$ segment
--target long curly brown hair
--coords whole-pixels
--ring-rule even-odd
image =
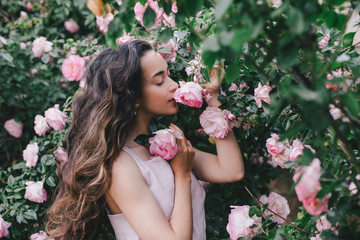
[[[128,136],[128,131],[135,116],[135,100],[141,96],[142,78],[140,59],[148,51],[153,49],[147,41],[135,40],[119,46],[118,50],[107,49],[91,61],[86,71],[86,85],[82,93],[76,96],[72,105],[73,119],[70,127],[67,132],[66,137],[68,152],[68,161],[58,167],[57,172],[59,183],[55,192],[56,196],[53,204],[48,210],[48,221],[45,228],[52,238],[59,239],[95,239],[98,235],[104,219],[106,219],[105,202],[104,196],[110,187],[111,181],[111,171],[114,161],[119,154]]]

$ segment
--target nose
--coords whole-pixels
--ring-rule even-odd
[[[171,92],[175,92],[178,88],[179,87],[178,83],[171,79],[171,83],[170,90]]]

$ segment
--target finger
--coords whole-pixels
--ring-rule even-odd
[[[187,139],[186,139],[182,130],[177,126],[171,123],[170,126],[170,128],[171,126],[173,130],[179,132],[181,134],[182,138],[183,139],[176,139],[178,146],[179,147],[183,148],[181,149],[185,149],[187,148],[186,143]]]

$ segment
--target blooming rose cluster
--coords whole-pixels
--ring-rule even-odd
[[[272,89],[268,84],[265,84],[263,87],[260,82],[259,84],[258,82],[258,87],[254,89],[254,97],[257,105],[260,109],[262,106],[262,102],[260,101],[263,101],[269,104],[271,104],[271,102],[269,94]]]
[[[159,44],[157,45],[158,53],[163,57],[165,61],[170,62],[175,62],[176,60],[176,52],[179,48],[179,45],[172,39],[171,39],[165,44]]]
[[[40,136],[44,135],[50,128],[51,127],[56,131],[61,130],[64,126],[66,122],[67,118],[67,115],[59,110],[59,105],[55,104],[53,108],[49,108],[49,109],[45,111],[45,118],[40,115],[37,115],[35,119],[35,124],[34,128],[36,133]]]
[[[243,82],[239,84],[239,86],[234,83],[231,83],[231,85],[228,89],[228,91],[234,91],[241,92],[243,88],[247,87],[247,84],[244,82]]]
[[[14,119],[10,119],[5,122],[4,127],[10,135],[16,138],[18,138],[22,135],[23,125],[21,122],[18,122]]]
[[[205,132],[206,133],[211,137],[219,138],[223,138],[226,137],[231,129],[229,125],[228,114],[229,116],[228,111],[224,111],[218,108],[214,107],[207,107],[200,116],[200,123]]]
[[[304,207],[308,212],[309,214],[319,216],[322,212],[327,211],[328,206],[328,202],[331,196],[331,194],[326,195],[321,199],[315,197],[321,188],[320,182],[321,170],[320,161],[318,158],[314,158],[310,165],[301,168],[297,170],[293,177],[293,179],[296,184],[295,189],[298,199],[302,202]]]
[[[272,133],[270,139],[269,137],[266,141],[266,147],[268,151],[271,155],[271,159],[272,163],[277,165],[281,167],[282,168],[289,168],[284,165],[285,162],[297,160],[300,155],[303,155],[303,150],[305,146],[303,144],[300,140],[296,139],[293,141],[292,145],[290,145],[288,140],[282,141],[284,142],[279,141],[279,136],[280,135]]]
[[[148,30],[148,31],[154,28],[160,27],[162,22],[165,26],[166,26],[174,28],[176,27],[175,22],[175,15],[178,11],[177,6],[175,1],[172,6],[171,12],[168,16],[164,11],[164,9],[159,7],[158,2],[153,0],[148,0],[145,4],[145,5],[140,4],[142,3],[137,2],[134,8],[135,16],[135,17],[142,26],[144,26],[143,20],[143,16],[147,8],[149,7],[155,12],[156,16],[155,21],[153,26],[146,30]]]
[[[166,160],[169,160],[173,158],[176,154],[178,150],[178,147],[176,142],[176,138],[181,139],[183,139],[182,138],[181,134],[171,129],[163,129],[153,133],[156,135],[153,137],[149,138],[150,148],[150,153],[156,156],[159,156]]]
[[[33,47],[32,50],[36,58],[37,57],[41,57],[43,56],[45,52],[49,52],[52,51],[52,45],[54,44],[49,41],[47,41],[47,38],[41,36],[41,37],[35,39],[33,43]]]
[[[174,92],[173,96],[176,102],[178,102],[191,107],[201,108],[203,103],[203,96],[205,92],[205,91],[199,84],[194,82],[190,82],[180,81],[180,87]]]
[[[0,238],[8,236],[9,232],[8,233],[8,229],[11,225],[11,223],[6,222],[2,217],[0,214]]]
[[[33,181],[26,181],[25,185],[26,184],[27,185],[25,194],[25,198],[26,198],[31,201],[39,203],[42,203],[47,200],[47,194],[43,186],[44,182],[40,181],[35,182]]]
[[[249,215],[250,206],[246,205],[242,206],[229,206],[232,208],[231,212],[228,217],[228,223],[226,227],[227,231],[228,232],[230,236],[230,240],[236,240],[240,237],[244,237],[251,236],[258,232],[259,231],[262,224],[262,218],[258,217],[255,215],[250,218]]]
[[[62,66],[62,73],[65,78],[70,81],[78,81],[82,79],[84,75],[85,71],[85,58],[77,55],[70,55],[63,61]]]
[[[288,201],[282,196],[274,192],[271,192],[269,196],[263,195],[259,199],[262,204],[268,204],[267,210],[265,210],[263,217],[265,218],[270,215],[271,215],[270,219],[271,219],[279,223],[279,224],[283,224],[285,221],[290,212],[290,207],[289,209]],[[279,216],[276,215],[269,211],[268,209],[269,209],[279,215]]]

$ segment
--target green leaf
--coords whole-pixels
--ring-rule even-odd
[[[225,80],[227,84],[231,84],[238,77],[240,72],[240,68],[238,63],[233,63],[226,69],[226,73]]]
[[[42,62],[46,64],[49,62],[50,58],[49,54],[44,54],[41,58]]]
[[[50,176],[46,179],[46,183],[50,186],[53,187],[57,186],[56,185],[55,179],[51,176]]]
[[[13,186],[15,183],[15,179],[11,174],[8,178],[7,182],[9,186]]]
[[[348,47],[352,45],[353,44],[353,40],[356,33],[357,32],[350,32],[346,34],[345,34],[343,38],[343,43],[344,47]]]
[[[109,23],[108,30],[105,37],[107,42],[113,49],[117,48],[117,46],[116,39],[121,36],[123,35],[122,23],[121,20],[120,16],[116,15],[113,21]]]
[[[220,48],[217,36],[215,35],[213,35],[209,37],[205,40],[203,50],[209,50],[215,52],[219,51],[220,49]]]
[[[256,215],[260,214],[261,216],[261,212],[259,208],[255,206],[251,206],[249,212],[249,217],[251,217],[255,215],[256,213]]]
[[[155,24],[156,14],[152,9],[151,7],[147,7],[143,16],[143,21],[144,27],[148,29],[152,27]]]
[[[337,16],[337,15],[334,11],[330,11],[326,14],[325,18],[325,22],[328,28],[332,28],[335,24]]]
[[[172,39],[172,32],[171,28],[165,28],[164,30],[160,32],[159,36],[159,40],[163,43],[168,42],[171,37]]]
[[[224,14],[227,10],[231,4],[232,2],[232,0],[218,0],[215,6],[215,16],[217,19],[221,19]]]
[[[10,62],[14,61],[13,60],[13,57],[8,53],[1,53],[0,55],[6,60]]]
[[[149,142],[149,138],[154,136],[154,134],[148,135],[145,134],[141,134],[139,135],[133,140],[137,143],[144,146]]]
[[[241,52],[243,47],[243,44],[248,41],[253,32],[251,29],[245,28],[241,28],[243,29],[239,29],[235,30],[235,34],[230,43],[230,47],[236,52]]]
[[[289,68],[292,66],[297,62],[298,58],[299,55],[297,46],[292,43],[289,44],[285,46],[286,47],[281,48],[280,53],[278,57],[278,62],[281,67],[287,69],[285,68]]]
[[[340,185],[343,180],[339,180],[337,181],[336,181],[331,184],[324,187],[322,187],[322,189],[316,194],[316,198],[322,199],[325,196],[329,193],[331,193],[336,187]]]
[[[349,92],[344,95],[340,97],[340,98],[342,102],[352,114],[356,117],[357,117],[360,111],[360,107],[358,102],[356,98],[352,92]]]
[[[218,55],[216,52],[206,50],[206,51],[203,52],[202,57],[203,60],[205,64],[208,68],[211,68],[213,66]]]
[[[269,203],[267,203],[261,206],[261,212],[265,212],[265,211],[268,207]]]
[[[25,212],[24,213],[24,217],[27,219],[31,220],[35,220],[37,219],[37,215],[35,211],[33,210],[29,210]]]
[[[301,34],[305,29],[305,20],[303,15],[302,12],[295,8],[291,8],[289,11],[287,22],[287,23],[291,30],[292,31],[296,34]]]
[[[254,102],[250,102],[249,106],[246,107],[246,110],[251,113],[256,113],[258,109],[258,107],[256,103]]]
[[[24,217],[22,212],[18,212],[16,218],[17,222],[20,224],[23,222],[24,218]]]

